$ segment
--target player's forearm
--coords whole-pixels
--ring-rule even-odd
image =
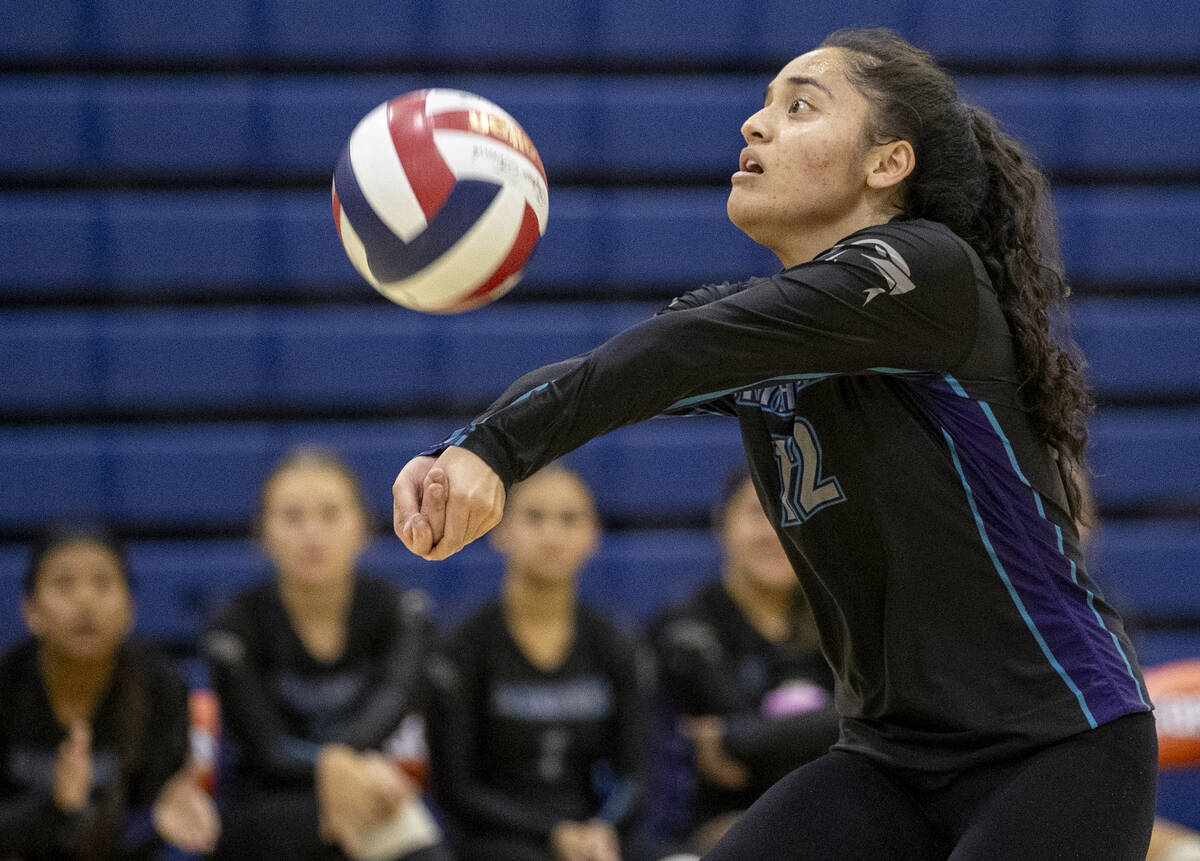
[[[710,384],[754,382],[758,370],[750,367],[730,368],[737,361],[723,354],[720,344],[693,342],[683,314],[667,314],[646,321],[598,347],[561,376],[543,383],[494,413],[483,416],[449,442],[479,455],[507,485],[527,477],[554,459],[609,431],[658,415],[684,399],[705,400]]]

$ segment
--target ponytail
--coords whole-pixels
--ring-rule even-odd
[[[987,168],[988,186],[975,231],[968,238],[986,266],[1016,340],[1018,361],[1034,419],[1057,455],[1073,518],[1087,521],[1083,496],[1087,423],[1094,405],[1082,376],[1083,360],[1067,329],[1066,301],[1070,294],[1059,253],[1058,237],[1047,182],[1020,145],[998,128],[994,118],[981,109],[971,109],[971,125]]]
[[[960,101],[953,80],[925,53],[887,29],[837,30],[821,44],[849,51],[847,78],[871,103],[865,144],[874,145],[902,139],[912,143],[917,165],[903,185],[902,209],[908,216],[941,222],[973,246],[987,269],[1014,338],[1023,399],[1037,427],[1057,457],[1072,517],[1085,518],[1084,494],[1086,423],[1094,406],[1081,372],[1083,362],[1066,329],[1065,304],[1069,292],[1061,260],[1047,180],[1018,142],[1001,131],[990,113]]]

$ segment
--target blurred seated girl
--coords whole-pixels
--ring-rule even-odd
[[[579,572],[598,547],[600,527],[592,496],[580,477],[562,466],[553,464],[510,490],[506,517],[492,534],[492,545],[506,558],[501,597],[481,608],[449,637],[430,666],[431,691],[428,720],[433,790],[446,816],[454,852],[460,861],[615,861],[622,857],[621,836],[638,800],[644,697],[634,645],[602,617],[577,601]]]
[[[687,834],[691,850],[702,854],[710,849],[744,809],[783,775],[826,752],[838,737],[837,716],[832,705],[833,675],[818,648],[815,625],[799,583],[777,537],[761,507],[748,474],[743,470],[731,476],[713,518],[723,555],[721,578],[701,586],[689,600],[665,613],[652,628],[662,688],[693,748],[696,775],[694,795],[685,822],[675,826]]]
[[[415,693],[431,630],[421,593],[402,593],[385,582],[357,575],[356,566],[369,541],[368,517],[357,478],[341,460],[324,452],[301,449],[286,456],[268,476],[261,490],[258,537],[275,570],[274,579],[239,594],[207,630],[205,646],[233,754],[220,779],[220,796],[226,824],[217,856],[242,861],[258,858],[282,861],[352,857],[426,859],[442,858],[437,831],[419,799],[420,787],[383,748],[416,707]]]
[[[167,662],[127,642],[134,620],[134,604],[123,548],[104,528],[88,525],[54,526],[34,544],[23,585],[22,614],[33,638],[0,658],[0,857],[24,859],[146,859],[154,857],[165,841],[191,853],[211,851],[220,829],[216,811],[189,764],[189,717],[186,685]]]

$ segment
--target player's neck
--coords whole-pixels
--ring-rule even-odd
[[[573,582],[546,582],[510,572],[506,574],[502,594],[502,602],[506,626],[512,639],[529,662],[544,672],[552,672],[558,669],[567,658],[574,638],[574,623],[576,603]]]
[[[92,659],[80,659],[64,654],[42,644],[38,653],[39,666],[44,688],[56,718],[65,726],[78,719],[89,721],[110,681],[115,663],[115,655]]]
[[[782,642],[792,635],[791,607],[792,594],[784,590],[763,588],[754,583],[751,579],[737,571],[727,570],[723,579],[725,589],[740,609],[752,627],[770,642]]]
[[[832,247],[847,236],[866,228],[886,223],[900,212],[895,207],[883,204],[875,198],[864,198],[839,218],[818,224],[804,225],[790,231],[770,246],[784,269],[811,261],[815,256]]]
[[[502,600],[506,617],[522,624],[541,624],[570,623],[574,617],[576,601],[574,580],[558,580],[550,581],[511,570],[506,573],[502,589]]]
[[[318,582],[306,582],[282,576],[277,583],[281,600],[291,619],[315,623],[338,621],[345,618],[353,593],[354,578],[350,576]]]

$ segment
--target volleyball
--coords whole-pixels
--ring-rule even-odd
[[[534,248],[545,231],[548,214],[548,186],[543,164],[529,136],[509,114],[490,101],[472,93],[450,89],[426,89],[398,96],[374,108],[355,126],[339,158],[333,175],[332,204],[336,229],[350,261],[365,280],[389,300],[415,310],[434,313],[454,313],[474,308],[501,297],[517,283]]]

